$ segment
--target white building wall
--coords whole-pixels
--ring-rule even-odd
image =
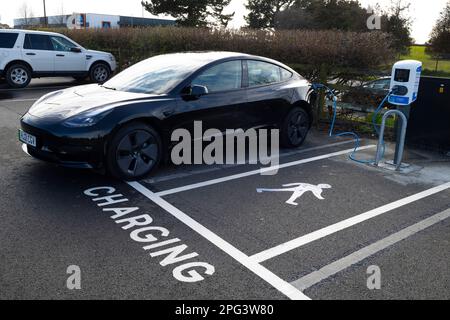
[[[89,24],[89,28],[102,28],[103,26],[103,22],[109,22],[111,26],[111,28],[118,28],[119,26],[120,16],[116,15],[93,14],[91,14],[87,13],[86,16],[87,23]]]
[[[120,16],[118,15],[95,14],[89,13],[85,14],[83,13],[75,13],[67,20],[67,27],[70,28],[80,29],[89,28],[101,28],[105,27],[106,22],[112,28],[118,28],[119,26]]]

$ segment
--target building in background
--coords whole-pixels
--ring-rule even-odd
[[[175,20],[154,18],[146,18],[114,15],[85,13],[74,13],[71,15],[63,15],[49,16],[47,17],[48,27],[52,27],[56,28],[60,27],[64,27],[72,29],[107,28],[134,27],[165,26],[175,25]],[[36,26],[41,26],[45,25],[45,17],[34,17],[32,18],[28,18],[14,19],[14,28],[19,29]]]

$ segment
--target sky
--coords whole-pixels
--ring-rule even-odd
[[[47,15],[63,14],[70,14],[74,12],[85,13],[97,13],[110,14],[152,17],[149,13],[143,11],[139,0],[46,0]],[[417,43],[425,43],[429,38],[433,26],[440,13],[444,8],[448,0],[402,0],[405,2],[409,1],[411,4],[410,15],[413,19],[412,32],[413,37]],[[20,8],[25,1],[30,8],[34,16],[43,16],[43,4],[42,0],[0,0],[0,23],[5,23],[13,26],[13,19],[21,17]],[[232,12],[236,12],[234,19],[229,26],[239,28],[245,24],[244,16],[246,13],[245,4],[246,0],[232,0],[230,6],[227,11]],[[383,7],[388,6],[391,0],[359,0],[363,7],[374,6],[378,3]]]

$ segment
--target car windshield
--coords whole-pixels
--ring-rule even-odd
[[[116,90],[136,93],[159,94],[163,94],[167,93],[174,88],[187,77],[203,65],[204,61],[196,59],[190,59],[191,57],[180,54],[173,54],[171,55],[164,55],[158,56],[148,59],[136,64],[120,73],[104,84],[104,87]]]

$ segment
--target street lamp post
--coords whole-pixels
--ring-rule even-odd
[[[43,0],[44,16],[44,25],[47,26],[48,26],[48,24],[46,12],[46,2],[47,1]]]

